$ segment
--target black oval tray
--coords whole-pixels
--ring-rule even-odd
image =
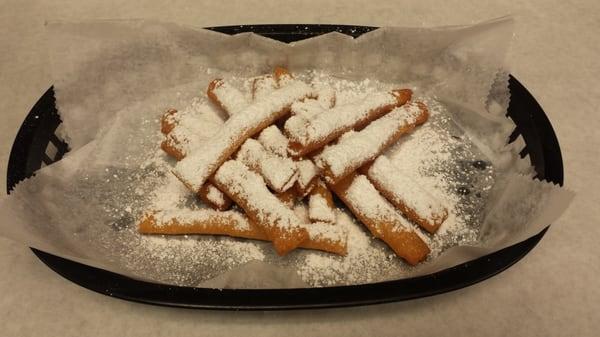
[[[548,228],[520,243],[472,261],[438,272],[420,277],[363,285],[321,288],[244,290],[228,289],[221,290],[163,285],[139,281],[117,274],[78,263],[37,250],[31,249],[48,267],[74,283],[103,294],[137,302],[178,307],[240,310],[258,310],[320,308],[371,304],[405,300],[438,294],[465,287],[486,279],[503,271],[524,257],[540,240]],[[53,88],[50,88],[33,107],[20,128],[13,145],[9,159],[7,183],[9,192],[20,180],[30,176],[43,165],[58,161],[68,149],[68,145],[59,139],[54,133],[61,122],[55,107]],[[552,127],[544,112],[533,97],[512,75],[509,82],[511,98],[508,114],[515,122],[517,126],[511,138],[521,135],[527,145],[521,155],[529,155],[539,177],[563,185],[563,169],[560,148]],[[377,27],[325,25],[258,25],[254,26],[237,26],[213,27],[208,29],[229,34],[253,32],[285,42],[295,41],[329,32],[336,31],[356,37]],[[47,155],[47,147],[54,147],[53,155]]]

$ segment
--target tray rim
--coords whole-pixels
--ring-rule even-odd
[[[222,289],[224,290],[171,286],[167,286],[135,280],[128,277],[74,262],[31,248],[35,255],[52,270],[67,279],[79,285],[98,293],[141,303],[189,308],[237,310],[275,310],[320,308],[365,305],[406,300],[430,296],[463,288],[492,277],[505,270],[520,260],[531,251],[542,238],[550,226],[525,241],[496,252],[454,267],[438,272],[419,277],[361,285],[317,288],[277,289]],[[511,249],[515,249],[519,246],[520,252],[509,263],[505,263],[501,267],[465,282],[454,283],[444,287],[422,293],[391,295],[351,300],[339,301],[336,297],[334,302],[315,301],[302,303],[272,304],[192,303],[177,301],[160,300],[128,295],[117,282],[129,282],[136,285],[144,284],[170,291],[177,291],[183,289],[191,290],[191,294],[221,297],[226,293],[231,293],[236,297],[253,294],[259,298],[269,295],[296,296],[301,297],[305,295],[322,297],[323,292],[333,293],[350,288],[356,291],[373,291],[373,287],[385,288],[394,287],[402,283],[428,278],[436,279],[437,275],[444,272],[458,271],[479,261],[491,260],[490,256]],[[314,27],[319,34],[334,31],[343,32],[348,31],[365,30],[360,34],[378,28],[369,26],[288,24],[286,25],[251,25],[208,27],[207,29],[223,32],[230,31],[245,32],[253,29],[276,30],[268,34],[286,35],[294,32],[275,31],[279,28]],[[551,124],[535,99],[523,85],[511,75],[512,84],[529,96],[542,113],[542,123],[546,123],[549,129],[551,144],[556,150],[560,158],[557,182],[562,185],[563,179],[563,171],[561,154],[557,139]],[[93,286],[89,284],[82,284],[82,279],[77,277],[69,268],[80,268],[97,273],[106,273],[113,281],[112,288]],[[13,154],[22,129],[27,125],[35,108],[44,95],[27,116],[21,127],[11,150],[9,165],[13,160]],[[314,36],[316,32],[304,34],[302,29],[300,35],[309,37]],[[8,181],[12,177],[8,171]],[[7,189],[13,187],[7,184]]]

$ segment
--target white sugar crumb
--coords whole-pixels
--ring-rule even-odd
[[[330,223],[334,223],[336,219],[334,210],[331,208],[329,206],[326,199],[320,194],[312,194],[309,199],[309,218],[314,221],[320,221]]]

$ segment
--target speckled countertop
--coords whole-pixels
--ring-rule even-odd
[[[331,23],[373,25],[421,26],[472,23],[511,13],[516,17],[516,36],[508,61],[514,74],[538,99],[553,124],[563,151],[566,186],[578,192],[575,202],[535,249],[520,262],[498,276],[468,288],[439,296],[406,302],[354,308],[287,312],[242,312],[198,311],[157,307],[132,303],[99,295],[67,281],[45,267],[25,246],[0,238],[0,330],[4,336],[159,336],[163,335],[302,336],[310,335],[439,336],[472,335],[503,336],[595,336],[600,329],[600,291],[597,284],[600,273],[600,227],[594,222],[600,220],[600,183],[595,174],[599,172],[600,120],[597,108],[600,104],[600,3],[592,0],[567,2],[555,0],[509,1],[421,1],[416,4],[402,4],[397,1],[283,1],[148,1],[142,6],[131,2],[58,0],[54,1],[4,0],[0,2],[0,152],[0,175],[4,177],[11,145],[20,124],[35,101],[51,84],[41,48],[44,22],[51,19],[148,18],[205,26],[251,23]]]

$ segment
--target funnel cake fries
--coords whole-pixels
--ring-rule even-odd
[[[288,140],[283,134],[276,126],[272,125],[264,129],[259,135],[257,139],[264,148],[274,154],[278,155],[282,157],[288,157],[287,149],[288,145]]]
[[[201,188],[197,195],[204,203],[208,205],[212,208],[220,211],[224,211],[229,209],[232,204],[232,200],[215,186],[211,183],[207,181]]]
[[[393,90],[387,93],[379,93],[373,94],[364,99],[353,103],[335,107],[327,113],[322,113],[309,120],[300,116],[291,116],[285,124],[285,131],[290,143],[288,150],[291,155],[295,157],[299,157],[319,149],[351,129],[364,127],[370,122],[386,114],[396,107],[404,104],[412,97],[412,91],[408,89]]]
[[[334,107],[336,103],[336,94],[334,89],[328,86],[322,85],[316,85],[318,86],[314,86],[316,91],[319,93],[317,100],[323,108],[328,109],[330,109]]]
[[[395,253],[411,265],[415,265],[426,258],[430,251],[426,243],[415,233],[410,222],[403,217],[375,188],[364,175],[357,175],[353,173],[335,185],[330,185],[331,189],[344,203],[350,210],[369,230],[375,237],[380,239],[386,243]]]
[[[308,195],[315,185],[318,179],[318,169],[312,161],[308,159],[296,161],[296,163],[298,170],[298,175],[295,186],[296,192],[299,197],[303,198]]]
[[[428,117],[428,111],[424,104],[418,102],[409,104],[396,108],[386,115],[372,122],[359,132],[351,132],[340,139],[337,144],[326,147],[317,157],[316,164],[321,170],[328,183],[334,184],[364,164],[373,160],[388,147],[393,144],[404,134],[412,130],[417,125],[424,123]]]
[[[244,215],[236,211],[230,211],[222,212],[205,209],[183,211],[179,210],[152,212],[145,214],[138,226],[138,231],[143,234],[184,235],[222,235],[240,238],[269,241],[265,233],[261,230]],[[304,226],[308,233],[308,239],[298,247],[324,251],[346,256],[347,250],[347,235],[343,229],[322,223],[315,223]]]
[[[251,104],[243,110],[229,118],[217,133],[208,139],[191,154],[178,162],[173,172],[190,190],[197,192],[205,181],[242,145],[245,140],[253,136],[280,118],[288,114],[290,105],[294,102],[314,95],[312,88],[303,82],[296,81],[274,91],[269,97],[258,100]]]
[[[293,211],[284,204],[268,190],[262,177],[253,172],[240,162],[233,160],[229,160],[221,165],[212,178],[212,182],[223,191],[242,208],[250,219],[260,228],[264,231],[268,239],[273,242],[275,249],[279,255],[284,255],[297,247],[308,238],[307,230],[300,226],[301,221],[296,216]]]
[[[276,194],[277,198],[281,201],[287,206],[291,208],[293,207],[296,202],[298,198],[295,188],[291,188],[283,192],[279,193]]]
[[[248,106],[249,102],[246,99],[242,92],[228,84],[228,83],[221,79],[214,79],[209,85],[207,91],[207,95],[210,100],[230,116],[231,116],[241,111]]]
[[[409,219],[430,233],[435,233],[448,216],[448,211],[437,199],[419,186],[414,183],[412,179],[404,174],[384,156],[379,156],[372,165],[362,168],[361,171],[365,171],[369,179],[379,192],[395,206]]]
[[[172,173],[206,204],[215,209],[178,209],[156,210],[146,214],[139,225],[139,232],[147,234],[195,234],[224,235],[247,239],[270,241],[279,255],[284,255],[297,248],[315,249],[342,255],[347,253],[347,227],[337,224],[338,216],[332,193],[336,194],[358,220],[363,223],[374,237],[380,239],[409,264],[414,265],[426,259],[431,251],[413,222],[430,233],[435,233],[448,216],[448,210],[440,202],[397,169],[382,153],[403,135],[428,120],[429,110],[422,102],[410,102],[412,91],[408,89],[397,89],[386,92],[369,93],[351,103],[347,101],[356,94],[336,96],[335,85],[318,83],[307,84],[294,77],[284,68],[277,67],[273,73],[253,78],[251,98],[222,79],[215,79],[209,84],[206,93],[210,101],[230,117],[216,128],[208,128],[199,116],[170,109],[161,117],[161,132],[166,136],[160,148],[178,161]],[[234,202],[238,207],[227,212]]]
[[[194,132],[189,130],[187,125],[179,125],[180,120],[176,109],[169,109],[165,114],[161,120],[161,131],[168,129],[165,139],[161,144],[161,149],[170,156],[174,158],[178,161],[183,159],[189,150],[190,144],[190,139],[194,139]],[[214,209],[223,211],[230,208],[233,201],[209,182],[206,182],[201,188],[197,195],[201,200]],[[202,121],[194,121],[194,123],[184,123],[192,126]],[[168,128],[163,127],[168,123]]]
[[[236,159],[243,163],[254,171],[262,175],[269,187],[276,192],[280,193],[286,191],[294,185],[297,175],[297,169],[295,163],[292,159],[278,156],[268,151],[257,141],[253,139],[248,139],[240,148],[236,155]]]
[[[251,239],[264,239],[264,234],[260,229],[250,224],[244,215],[236,211],[218,211],[206,209],[188,210],[177,209],[169,211],[160,211],[150,212],[144,215],[138,226],[138,232],[146,234],[198,234],[223,235]]]
[[[309,215],[309,219],[313,222],[322,222],[334,224],[336,220],[335,208],[332,195],[324,182],[318,179],[314,187],[310,193],[309,202],[309,207],[308,211]]]
[[[278,88],[289,83],[293,78],[287,69],[280,67],[275,67],[273,75],[269,74],[260,76],[255,78],[252,83],[252,87],[251,91],[253,100],[259,99],[269,95]]]
[[[260,76],[254,79],[252,83],[252,100],[258,100],[267,96],[277,89],[277,82],[272,75],[266,75]]]
[[[312,119],[321,114],[327,113],[327,109],[323,107],[319,100],[313,99],[307,100],[300,102],[295,102],[291,107],[291,115],[295,117],[295,120],[292,121],[291,124],[295,123],[299,123],[306,124]]]

